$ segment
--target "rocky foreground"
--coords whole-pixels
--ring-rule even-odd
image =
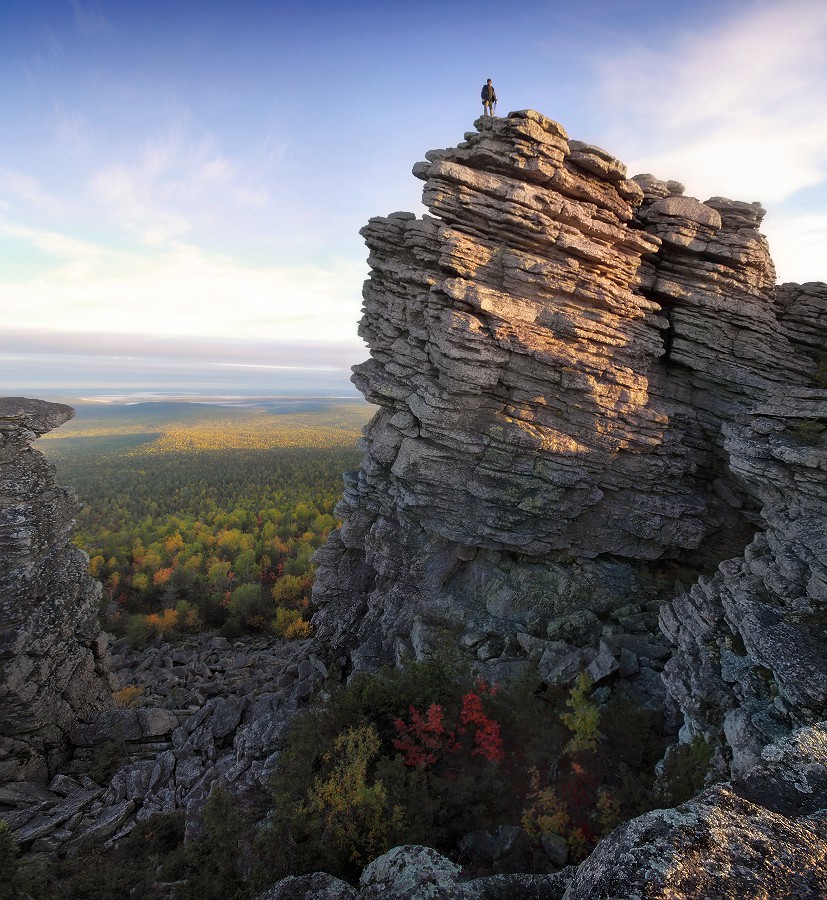
[[[762,898],[769,900],[817,900],[827,894],[827,729],[820,727],[804,729],[791,738],[765,748],[762,760],[746,778],[715,785],[676,809],[656,810],[619,827],[578,867],[571,866],[553,874],[503,874],[463,881],[461,868],[432,849],[414,846],[396,847],[363,869],[358,888],[323,873],[284,879],[255,900],[438,900],[504,900],[510,898],[536,898],[540,900],[646,900]]]
[[[712,749],[715,784],[676,810],[655,811],[617,828],[581,866],[546,875],[499,875],[466,883],[453,863],[424,848],[396,848],[366,868],[358,889],[321,874],[282,881],[266,897],[821,897],[827,890],[827,284],[777,285],[757,203],[685,197],[682,185],[643,174],[629,179],[624,165],[602,149],[569,139],[562,126],[529,109],[478,123],[458,147],[430,152],[415,168],[430,215],[396,214],[371,220],[363,232],[371,254],[361,332],[371,359],[355,368],[354,381],[379,411],[364,431],[362,468],[346,475],[340,527],[316,556],[314,639],[291,644],[201,638],[136,654],[99,633],[94,617],[98,589],[68,539],[73,505],[29,442],[70,415],[68,408],[15,398],[0,405],[0,660],[1,666],[0,811],[24,849],[65,854],[79,840],[116,841],[152,812],[183,809],[192,828],[212,787],[225,783],[243,803],[275,769],[283,735],[295,711],[324,682],[457,645],[485,678],[505,681],[535,666],[544,685],[568,685],[585,669],[603,700],[616,692],[659,712],[683,743],[702,738]],[[132,687],[130,708],[114,708],[111,687]],[[101,765],[114,744],[125,756]]]

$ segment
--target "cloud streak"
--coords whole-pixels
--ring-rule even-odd
[[[0,208],[10,212],[22,205],[52,215],[60,211],[62,206],[58,200],[48,194],[38,179],[24,172],[0,166]]]
[[[680,36],[656,50],[637,48],[603,64],[599,90],[616,112],[614,135],[638,171],[667,168],[660,176],[684,178],[693,191],[705,195],[726,192],[775,203],[827,178],[827,102],[823,93],[827,71],[827,5],[811,0],[792,0],[786,3],[743,3],[737,12],[697,33]]]
[[[92,195],[105,206],[116,225],[137,235],[149,246],[161,246],[190,232],[196,219],[217,221],[231,209],[262,208],[269,201],[269,192],[262,180],[257,184],[248,176],[243,175],[241,167],[216,150],[214,140],[208,136],[198,140],[190,139],[181,128],[174,128],[146,142],[136,160],[109,164],[90,178]]]
[[[32,392],[109,392],[113,389],[139,391],[148,389],[198,394],[236,392],[266,394],[303,390],[357,396],[349,380],[351,367],[365,358],[365,349],[348,342],[253,340],[230,340],[223,338],[132,336],[121,333],[82,333],[53,330],[20,329],[0,332],[0,395]]]
[[[266,333],[279,340],[304,341],[311,335],[319,341],[334,342],[349,338],[354,341],[360,303],[359,286],[365,274],[363,265],[336,259],[325,265],[249,266],[184,243],[153,253],[117,252],[56,233],[5,226],[2,230],[56,256],[56,264],[49,272],[18,282],[0,284],[0,328],[17,329],[29,327],[35,322],[73,332],[108,333],[121,331],[130,335],[172,334],[243,339],[255,339]]]
[[[818,265],[811,255],[805,260],[801,238],[811,247],[813,238],[827,244],[819,191],[827,182],[827,7],[819,0],[790,0],[782,5],[764,0],[725,6],[721,18],[692,33],[679,34],[655,48],[636,47],[600,62],[597,94],[606,108],[613,111],[613,123],[608,132],[611,149],[629,163],[631,173],[644,172],[685,182],[688,193],[702,199],[720,194],[749,202],[759,200],[771,210],[767,230],[775,234],[771,248],[781,278],[805,279]],[[821,262],[821,279],[827,274]]]
[[[129,335],[118,332],[80,333],[54,329],[23,328],[0,331],[0,353],[19,356],[51,355],[196,362],[213,365],[256,367],[342,369],[362,360],[366,352],[361,344],[350,341],[331,342],[307,340],[296,342],[262,338],[245,340],[222,337],[204,338],[181,336]]]

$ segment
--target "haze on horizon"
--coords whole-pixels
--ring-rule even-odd
[[[480,112],[479,86],[491,76],[500,98],[499,112],[532,107],[562,123],[571,136],[603,147],[637,171],[682,181],[691,196],[758,200],[769,210],[764,225],[781,281],[825,280],[827,232],[827,7],[821,0],[700,0],[692,4],[597,0],[587,10],[554,0],[393,3],[308,4],[295,0],[237,0],[119,3],[112,0],[6,0],[0,11],[0,110],[11,127],[0,133],[0,393],[162,386],[275,394],[285,387],[354,392],[348,381],[349,367],[367,356],[357,333],[366,252],[358,231],[370,217],[405,208],[421,213],[420,185],[409,169],[430,148],[455,145]]]

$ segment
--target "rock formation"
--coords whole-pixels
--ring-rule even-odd
[[[19,398],[0,399],[0,781],[46,782],[66,755],[68,729],[79,717],[111,704],[107,670],[107,637],[101,634],[97,617],[101,586],[86,574],[88,557],[68,542],[78,504],[71,492],[54,484],[54,471],[41,454],[29,446],[32,440],[68,420],[74,412],[67,406]]]
[[[595,682],[635,690],[637,699],[658,703],[660,679],[683,716],[682,740],[700,736],[715,749],[720,782],[677,809],[654,811],[615,830],[579,868],[553,876],[498,876],[465,885],[447,860],[421,859],[421,848],[397,848],[365,869],[359,888],[341,896],[382,896],[661,897],[820,897],[827,893],[827,757],[825,749],[827,690],[827,284],[776,285],[758,204],[684,197],[682,185],[643,175],[628,180],[624,165],[600,149],[568,139],[560,125],[525,110],[503,119],[482,120],[457,148],[429,152],[415,167],[431,217],[400,213],[372,220],[363,231],[371,254],[361,328],[372,358],[354,370],[354,382],[379,410],[365,431],[363,468],[347,477],[341,529],[318,554],[315,621],[347,670],[430,653],[442,638],[458,640],[490,677],[507,676],[533,655],[545,681],[568,682],[584,667]],[[308,897],[299,881],[274,887],[271,897]],[[667,647],[652,632],[655,609]]]
[[[645,175],[629,179],[624,165],[599,148],[568,139],[562,127],[532,110],[481,121],[457,148],[429,152],[413,173],[425,181],[423,199],[432,215],[395,214],[371,220],[363,231],[370,252],[361,329],[372,358],[354,369],[354,382],[379,410],[364,432],[362,469],[346,477],[341,529],[318,554],[314,623],[347,669],[429,654],[442,638],[458,639],[490,677],[506,677],[534,656],[546,681],[570,681],[584,666],[598,683],[624,676],[638,695],[656,701],[668,648],[658,641],[655,613],[674,649],[665,680],[685,717],[684,740],[700,734],[719,747],[719,770],[741,773],[758,759],[762,746],[823,715],[827,666],[823,652],[825,493],[825,285],[775,286],[774,267],[759,227],[764,211],[758,203],[686,198],[680,184]]]

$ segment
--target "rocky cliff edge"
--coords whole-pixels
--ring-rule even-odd
[[[21,398],[1,398],[0,403],[0,637],[0,781],[46,782],[67,755],[67,731],[79,718],[111,704],[106,636],[100,632],[97,615],[101,586],[87,574],[88,557],[69,542],[78,503],[69,490],[55,486],[53,468],[29,443],[68,420],[74,413],[68,406]]]
[[[456,641],[490,678],[508,677],[536,659],[544,681],[567,683],[584,667],[595,683],[623,683],[638,699],[680,704],[685,741],[700,734],[717,748],[720,774],[741,774],[759,759],[762,746],[824,716],[827,661],[824,651],[827,380],[827,285],[777,285],[757,203],[686,197],[682,185],[643,174],[629,179],[625,166],[602,149],[569,139],[563,127],[531,109],[479,121],[456,148],[432,151],[415,168],[430,215],[398,213],[372,220],[362,231],[370,252],[361,329],[372,358],[354,369],[353,381],[379,410],[364,432],[362,469],[347,476],[339,530],[318,554],[314,623],[346,671],[428,655],[445,641]]]

